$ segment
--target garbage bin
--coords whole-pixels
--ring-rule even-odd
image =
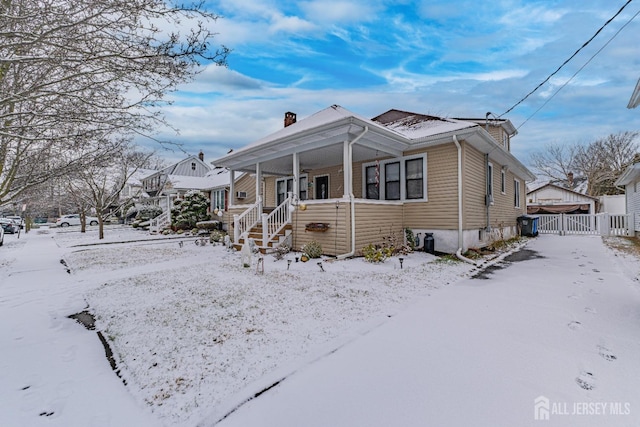
[[[425,235],[423,247],[424,251],[428,253],[433,254],[435,253],[435,241],[433,235],[433,233],[425,233]]]
[[[518,223],[520,230],[520,236],[536,237],[538,234],[537,224],[538,222],[538,217],[535,217],[524,215],[517,218]]]

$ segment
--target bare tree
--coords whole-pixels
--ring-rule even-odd
[[[113,140],[114,135],[142,135],[152,138],[159,125],[166,124],[158,108],[166,104],[164,96],[182,83],[188,81],[206,64],[224,65],[228,51],[224,46],[211,51],[210,45],[215,35],[209,28],[217,17],[205,10],[202,3],[186,6],[169,6],[165,0],[0,0],[0,205],[19,198],[28,189],[85,167],[89,156],[103,157],[111,148],[87,142]]]
[[[570,145],[564,145],[557,143],[549,143],[542,151],[531,154],[530,161],[532,166],[549,179],[559,181],[564,181],[568,179],[569,174],[575,172],[575,154],[578,148],[578,144]]]
[[[587,180],[587,195],[598,196],[608,194],[617,194],[621,192],[613,184],[627,166],[633,159],[639,148],[637,140],[638,132],[625,131],[610,135],[587,144],[576,144],[570,145],[550,144],[542,151],[531,155],[531,165],[551,180],[563,182],[569,181],[569,173],[574,174]]]
[[[627,166],[633,159],[638,149],[638,144],[636,140],[638,133],[628,131],[609,135],[604,138],[599,139],[586,146],[581,147],[576,153],[574,164],[581,174],[587,178],[588,182],[587,194],[594,196],[609,194],[617,194],[622,193],[613,184]]]
[[[104,239],[104,222],[114,211],[118,211],[122,206],[129,203],[129,198],[121,197],[121,193],[127,182],[136,171],[147,163],[152,154],[135,151],[123,143],[121,149],[108,158],[104,158],[100,163],[93,162],[71,176],[68,182],[69,193],[73,195],[81,214],[81,224],[84,230],[86,213],[90,210],[94,211],[98,219],[99,231],[99,239]]]

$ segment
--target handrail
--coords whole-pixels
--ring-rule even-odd
[[[290,193],[288,197],[277,207],[269,214],[262,214],[262,231],[263,235],[262,244],[265,248],[271,240],[288,224],[291,222],[291,210],[290,208],[293,198]]]
[[[158,232],[160,231],[160,227],[168,223],[168,212],[163,212],[163,213],[150,220],[149,225],[149,231],[152,232]]]
[[[261,215],[262,211],[262,203],[259,199],[255,204],[250,207],[240,214],[238,215],[234,215],[234,241],[235,243],[239,242],[240,236],[248,232],[252,228],[257,225],[260,220]]]

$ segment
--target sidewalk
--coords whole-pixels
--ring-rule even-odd
[[[62,252],[57,246],[51,234],[42,234],[34,230],[27,234],[21,234],[20,239],[5,239],[5,246],[13,245],[16,250],[0,252],[0,347],[3,351],[0,357],[0,425],[5,426],[128,426],[157,426],[158,422],[137,405],[110,367],[95,333],[87,330],[67,316],[87,308],[82,296],[82,282],[74,281],[60,262]]]
[[[319,361],[295,373],[239,408],[217,424],[214,418],[200,425],[221,427],[274,426],[282,427],[431,426],[623,426],[638,425],[640,421],[640,339],[640,285],[624,276],[618,259],[607,250],[599,237],[544,235],[531,242],[522,254],[530,258],[489,273],[486,278],[467,279],[423,300],[375,330]]]

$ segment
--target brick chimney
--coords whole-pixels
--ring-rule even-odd
[[[284,127],[287,127],[295,123],[296,123],[296,114],[292,112],[287,112],[285,113],[284,122]]]
[[[204,161],[204,155],[203,151],[200,151],[198,155],[199,159],[202,161]]]
[[[570,173],[567,173],[567,183],[569,188],[573,188],[574,186],[574,176],[572,172],[568,172]]]

